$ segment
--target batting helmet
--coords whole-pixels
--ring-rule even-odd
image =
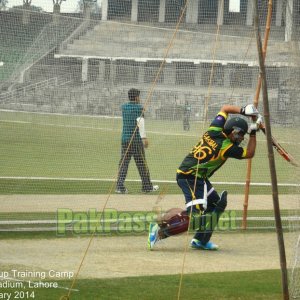
[[[239,117],[234,117],[226,121],[224,128],[224,131],[227,135],[231,133],[234,130],[238,132],[238,133],[242,132],[240,133],[246,134],[248,130],[248,124],[243,118]]]

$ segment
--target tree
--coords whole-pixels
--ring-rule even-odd
[[[0,0],[0,12],[2,10],[6,10],[6,6],[8,1],[6,0]]]
[[[23,10],[22,23],[25,25],[29,24],[30,20],[30,11],[31,7],[30,7],[32,0],[23,0]]]
[[[37,12],[41,12],[44,10],[42,9],[44,8],[33,5],[30,5],[29,10],[32,11]],[[16,5],[18,6],[14,6],[10,9],[16,9],[20,10],[24,9],[24,6],[22,5]]]
[[[60,14],[61,5],[63,1],[67,1],[65,0],[53,0],[53,13],[56,14]]]
[[[32,0],[23,0],[23,7],[24,9],[28,9],[29,11],[30,7],[30,6],[32,2]]]
[[[23,0],[23,5],[13,6],[12,9],[21,9],[23,14],[22,15],[22,21],[23,25],[25,25],[29,24],[30,20],[30,17],[31,11],[38,12],[42,12],[43,10],[42,8],[37,6],[31,5],[32,1],[33,0]]]
[[[60,16],[61,5],[63,1],[67,1],[65,0],[52,0],[53,2],[53,23],[57,25],[59,24]]]
[[[88,18],[90,17],[90,14],[99,14],[100,10],[100,7],[96,0],[80,0],[78,1],[77,10],[78,12],[82,12],[85,17]]]

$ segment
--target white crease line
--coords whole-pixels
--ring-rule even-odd
[[[68,128],[78,128],[95,130],[108,131],[112,131],[121,132],[121,128],[111,128],[93,127],[89,126],[71,125],[60,124],[48,123],[31,122],[25,121],[4,120],[0,120],[0,122],[12,123],[31,124],[43,126],[63,127]],[[148,133],[155,134],[163,136],[175,136],[194,137],[199,138],[199,135],[195,134],[180,133],[168,132],[163,132],[147,130]],[[300,145],[300,143],[289,142],[285,141],[277,141],[281,144]],[[258,142],[263,142],[266,140],[264,139],[257,139]],[[114,118],[120,118],[118,117],[114,117],[102,116],[104,117],[113,119]]]
[[[68,181],[92,181],[115,182],[116,180],[117,179],[109,178],[75,178],[69,177],[71,178],[61,177],[47,177],[27,176],[29,177],[23,176],[25,177],[17,176],[0,176],[0,179],[26,180],[47,180]],[[215,182],[213,181],[210,183],[214,184],[225,185],[240,185],[244,186],[246,182]],[[271,183],[255,182],[251,182],[250,185],[253,186],[271,186]],[[162,180],[154,179],[151,181],[159,183],[173,183],[177,184],[175,180]],[[300,187],[300,184],[292,183],[278,183],[278,186],[283,186]],[[141,182],[141,180],[139,179],[129,179],[126,181],[131,182]]]

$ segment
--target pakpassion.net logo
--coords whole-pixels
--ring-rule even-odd
[[[157,216],[155,212],[124,212],[113,209],[106,209],[103,211],[97,211],[97,209],[90,209],[85,212],[75,212],[70,209],[64,208],[57,210],[57,235],[65,235],[69,230],[74,234],[87,234],[124,233],[139,233],[148,231],[148,226],[150,222],[154,222]]]
[[[115,209],[107,209],[100,211],[94,208],[84,212],[77,212],[67,208],[61,208],[57,210],[57,235],[63,236],[69,233],[77,235],[94,234],[116,234],[133,233],[135,234],[148,232],[149,223],[157,221],[158,214],[163,215],[163,211],[157,212],[152,211],[150,212],[129,212],[119,211]],[[194,214],[190,222],[190,230],[219,230],[224,231],[237,229],[236,220],[237,220],[235,211],[225,211],[220,218],[214,214],[200,215]]]

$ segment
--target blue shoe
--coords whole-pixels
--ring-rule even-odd
[[[158,230],[159,232],[159,227],[157,223],[150,223],[149,228],[148,242],[148,246],[149,250],[152,250],[154,246],[154,245],[159,239]]]
[[[191,244],[191,248],[195,249],[206,250],[218,250],[219,246],[211,242],[210,241],[205,244],[202,244],[199,240],[195,239],[192,239]]]

